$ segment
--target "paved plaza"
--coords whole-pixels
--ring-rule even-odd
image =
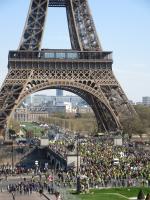
[[[45,200],[46,198],[42,196],[38,193],[37,192],[33,192],[32,195],[21,195],[17,194],[15,197],[15,200],[28,200],[26,199],[31,200]],[[12,194],[7,192],[4,192],[0,193],[0,200],[13,200]],[[51,200],[55,200],[57,199],[53,196],[49,196],[49,197]]]

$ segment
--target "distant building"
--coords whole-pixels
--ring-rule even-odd
[[[63,96],[63,90],[57,89],[56,90],[56,96],[58,97]]]
[[[34,106],[30,107],[30,111],[35,112],[40,111],[44,112],[48,112],[49,116],[50,115],[53,113],[65,113],[66,111],[66,107],[63,102],[61,103],[57,103],[57,104],[51,101],[48,101],[48,102],[40,104],[41,105],[36,106],[32,105]]]
[[[142,104],[146,106],[150,106],[150,97],[146,96],[147,97],[142,97]]]
[[[14,115],[13,115],[16,120],[22,122],[31,122],[35,121],[37,122],[39,121],[39,117],[49,118],[48,117],[49,115],[47,111],[33,111],[35,112],[30,111],[26,108],[20,107],[22,108],[17,108],[14,113]]]
[[[47,110],[49,114],[49,115],[55,113],[66,113],[66,106],[64,105],[58,105],[54,106],[51,106],[47,108]]]
[[[81,103],[82,101],[83,103],[83,99],[81,97],[77,96],[55,96],[39,95],[34,95],[32,98],[32,106],[38,106],[45,103],[49,102],[53,102],[53,105],[57,105],[59,103],[68,102],[72,103],[73,106],[75,106]]]
[[[41,104],[46,103],[50,101],[53,101],[55,99],[50,97],[52,96],[42,95],[34,95],[32,98],[32,105],[36,106],[41,105]]]
[[[79,107],[78,112],[81,113],[92,113],[93,111],[91,107],[86,105],[86,106]]]
[[[72,103],[70,102],[64,102],[64,104],[66,107],[66,112],[68,113],[72,113],[73,111]]]

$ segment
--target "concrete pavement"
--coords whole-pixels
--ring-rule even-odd
[[[7,193],[0,193],[0,200],[12,200],[12,195]]]
[[[15,200],[46,200],[46,199],[45,197],[40,195],[39,193],[35,192],[33,192],[32,195],[22,195],[16,194],[15,196]],[[1,192],[0,195],[0,200],[13,200],[13,198],[11,194],[7,192]],[[53,196],[49,196],[50,200],[55,200],[57,199]]]

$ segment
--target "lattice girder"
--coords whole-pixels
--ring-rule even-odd
[[[8,74],[4,82],[0,91],[0,133],[1,135],[5,134],[4,128],[5,130],[7,125],[7,120],[8,120],[12,112],[19,103],[19,99],[22,94],[23,89],[26,87],[26,83],[28,82],[28,77],[29,79],[32,73],[32,70],[28,71],[27,72],[27,73],[19,73],[20,71],[16,72],[18,71],[9,70]],[[17,75],[17,79],[14,79],[14,72],[16,77]],[[23,77],[24,74],[24,79]]]
[[[106,69],[99,69],[91,71],[91,68],[87,69],[75,69],[73,68],[69,71],[61,69],[56,68],[42,69],[31,69],[27,69],[11,68],[8,75],[4,85],[5,85],[4,89],[0,90],[4,93],[0,95],[8,99],[8,95],[12,92],[12,102],[10,108],[6,107],[8,100],[4,103],[2,108],[1,113],[8,113],[8,114],[3,117],[2,123],[6,122],[8,116],[15,106],[15,99],[19,103],[28,95],[36,92],[42,90],[50,88],[62,88],[69,91],[73,91],[74,90],[76,94],[80,94],[80,96],[85,97],[86,101],[90,104],[98,120],[98,127],[106,131],[109,131],[113,129],[117,129],[121,128],[119,120],[122,116],[122,112],[124,116],[126,115],[133,114],[133,110],[129,103],[120,86],[116,80],[110,68]],[[12,85],[20,85],[18,92],[12,90]],[[8,110],[10,110],[9,114]],[[84,95],[81,94],[84,93]]]
[[[57,7],[55,6],[62,7],[66,6],[66,10],[68,22],[70,36],[72,49],[84,51],[83,50],[91,51],[92,50],[102,50],[96,31],[94,23],[90,11],[87,0],[69,0],[61,1],[38,0],[31,0],[31,2],[26,22],[21,40],[19,47],[20,50],[39,50],[41,46],[42,37],[48,9],[48,6]]]
[[[72,13],[73,18],[72,20],[70,16],[68,19],[69,23],[67,24],[73,24],[74,28],[72,29],[76,30],[76,34],[78,39],[78,43],[80,47],[79,51],[80,49],[81,51],[85,50],[87,51],[98,50],[102,50],[102,48],[98,38],[96,30],[93,19],[92,18],[87,0],[72,0],[68,1],[68,5],[69,3],[70,5],[69,9],[67,9],[67,13],[73,12]],[[70,30],[71,34],[69,35],[72,35],[73,31]],[[75,49],[77,49],[73,46],[72,44],[72,48]],[[72,14],[68,15],[71,16],[71,15]]]
[[[41,44],[42,37],[44,29],[45,22],[47,13],[48,5],[49,1],[47,0],[31,0],[31,2],[27,18],[23,33],[19,47],[20,50],[29,50],[27,49],[33,50],[37,50],[40,48]]]

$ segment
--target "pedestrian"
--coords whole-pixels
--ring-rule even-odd
[[[12,194],[13,200],[15,200],[15,193],[13,191]]]

